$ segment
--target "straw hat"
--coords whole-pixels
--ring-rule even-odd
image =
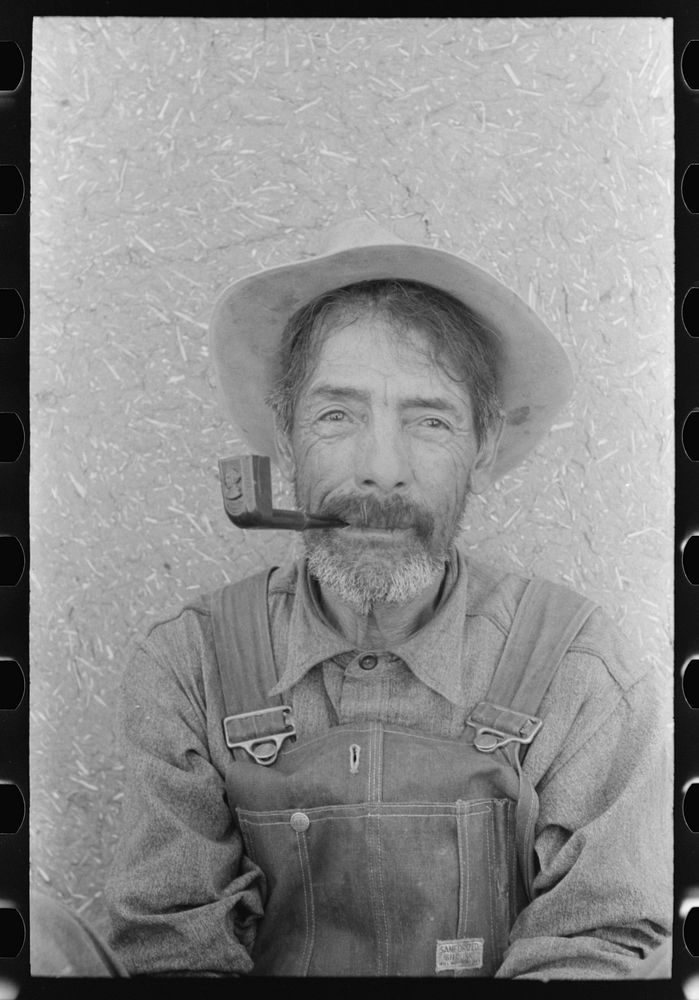
[[[296,310],[324,292],[360,281],[393,278],[423,282],[450,293],[479,315],[482,321],[499,334],[502,359],[499,375],[500,400],[507,419],[493,471],[495,479],[520,462],[549,429],[555,416],[571,395],[573,382],[570,364],[562,346],[520,297],[487,272],[453,253],[405,242],[369,219],[356,219],[336,225],[328,231],[322,252],[317,256],[262,271],[227,285],[216,301],[210,325],[212,354],[224,407],[254,452],[275,458],[272,412],[264,401],[271,388],[274,360],[285,324]]]

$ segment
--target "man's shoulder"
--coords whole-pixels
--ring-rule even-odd
[[[173,681],[178,690],[198,693],[199,698],[204,699],[204,693],[216,672],[217,654],[214,618],[218,606],[225,613],[225,606],[219,599],[231,588],[246,589],[268,575],[269,581],[268,589],[270,604],[274,603],[276,594],[283,598],[284,593],[293,593],[297,574],[296,566],[291,564],[250,573],[238,581],[210,590],[202,590],[171,611],[166,611],[148,622],[143,630],[132,638],[123,682],[133,693],[151,689],[154,693],[170,690]],[[239,619],[233,623],[228,620],[229,628],[246,627],[247,621]]]
[[[637,650],[608,613],[595,601],[587,597],[568,585],[538,576],[528,576],[522,573],[497,569],[462,553],[467,567],[469,594],[466,614],[486,617],[506,635],[510,632],[520,603],[529,583],[534,579],[539,583],[541,599],[554,603],[566,596],[569,604],[577,598],[581,608],[586,604],[591,605],[590,612],[568,647],[567,656],[581,663],[584,659],[591,667],[593,661],[623,690],[629,689],[650,667]]]
[[[460,556],[466,568],[467,576],[466,616],[487,618],[505,634],[509,633],[520,601],[531,578],[521,574],[500,569],[491,564],[487,564],[460,551]]]
[[[254,571],[238,580],[210,590],[204,590],[194,596],[174,610],[165,613],[148,624],[145,631],[145,639],[163,639],[169,635],[199,632],[207,628],[218,600],[226,593],[230,593],[232,588],[245,589],[259,587],[261,581],[267,580],[268,597],[294,593],[299,570],[299,562],[295,561]]]

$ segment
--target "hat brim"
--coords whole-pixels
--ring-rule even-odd
[[[499,377],[500,400],[507,418],[493,470],[496,479],[520,462],[549,429],[555,416],[570,398],[574,381],[566,352],[546,326],[518,295],[479,267],[453,253],[413,244],[395,243],[352,248],[269,269],[233,282],[220,293],[210,323],[211,347],[221,395],[226,410],[254,452],[275,457],[273,414],[264,401],[271,390],[275,359],[283,329],[293,313],[314,298],[333,289],[362,281],[394,278],[421,282],[446,291],[466,304],[498,336],[502,359]]]

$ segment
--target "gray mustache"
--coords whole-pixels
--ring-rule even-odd
[[[394,497],[387,500],[380,500],[373,496],[358,497],[354,496],[338,496],[321,505],[319,512],[324,515],[341,518],[353,526],[391,530],[412,528],[419,537],[426,538],[432,534],[434,526],[434,519],[430,512],[400,497]]]

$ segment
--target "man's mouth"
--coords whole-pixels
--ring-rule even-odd
[[[412,531],[420,537],[430,537],[434,523],[431,514],[400,498],[382,502],[372,497],[338,497],[321,506],[321,513],[341,518],[347,522],[347,528],[337,529],[345,532],[369,534],[375,537],[383,535],[390,537]]]

